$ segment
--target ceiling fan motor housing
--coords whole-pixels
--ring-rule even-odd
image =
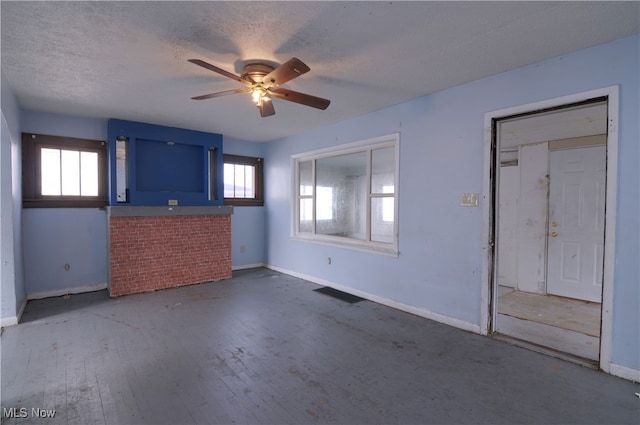
[[[246,64],[241,75],[242,78],[248,81],[256,83],[263,83],[263,78],[275,69],[271,66],[261,63]]]

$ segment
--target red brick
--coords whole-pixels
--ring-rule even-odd
[[[110,236],[110,247],[111,295],[116,296],[156,290],[223,279],[231,277],[231,254],[230,217],[222,215],[202,215],[198,216],[152,217],[111,217],[109,226]]]

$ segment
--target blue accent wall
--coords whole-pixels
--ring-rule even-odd
[[[125,205],[168,205],[170,200],[174,201],[183,206],[222,205],[223,181],[222,135],[116,119],[110,119],[108,123],[108,134],[110,181],[110,206]],[[127,203],[117,202],[116,174],[116,138],[120,136],[126,137],[128,141],[128,180],[129,186]],[[209,167],[209,150],[216,152],[213,169],[217,176],[215,180],[217,199],[210,200]]]

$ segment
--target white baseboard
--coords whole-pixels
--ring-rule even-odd
[[[18,324],[18,317],[16,316],[11,316],[9,317],[4,317],[0,319],[0,328],[3,328],[16,325]]]
[[[21,305],[18,311],[16,316],[7,317],[0,319],[0,328],[2,328],[12,326],[18,324],[26,306],[27,302],[27,298],[25,297],[22,301]]]
[[[620,365],[614,364],[609,364],[609,373],[618,377],[633,381],[633,382],[640,383],[640,370],[635,369]]]
[[[102,290],[109,288],[107,283],[100,283],[102,284],[91,285],[87,285],[76,287],[56,290],[39,292],[29,293],[27,295],[27,300],[33,300],[54,297],[62,296],[70,294],[77,294]]]
[[[263,263],[254,263],[256,264],[251,264],[235,266],[232,266],[232,271],[247,269],[257,268],[261,267],[265,267],[265,264]]]
[[[306,280],[323,286],[327,286],[364,298],[373,302],[406,312],[464,330],[476,333],[480,333],[480,326],[469,322],[443,315],[427,310],[402,303],[355,289],[311,276],[286,269],[280,267],[267,264],[264,266],[275,271]]]
[[[17,321],[19,324],[22,315],[26,307],[28,300],[27,297],[23,298],[21,305],[18,311],[17,317]]]
[[[401,303],[338,284],[322,279],[276,266],[266,264],[265,267],[278,272],[309,281],[324,286],[328,286],[366,299],[387,306],[448,325],[479,334],[481,330],[479,325],[446,316],[423,309]],[[612,375],[635,382],[640,382],[640,370],[635,369],[620,365],[614,364],[609,364],[609,370],[603,370]]]

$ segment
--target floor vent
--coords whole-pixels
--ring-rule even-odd
[[[365,300],[365,299],[333,288],[325,286],[314,290],[316,292],[333,297],[352,304]]]

